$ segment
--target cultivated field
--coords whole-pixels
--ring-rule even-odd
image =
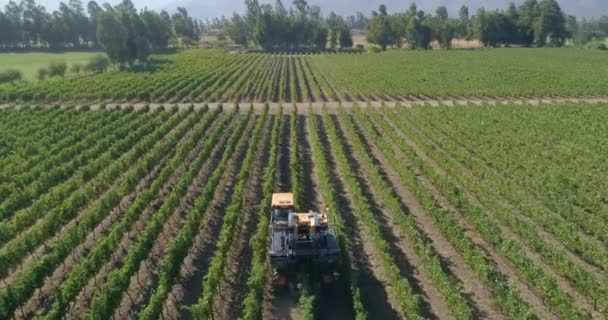
[[[276,318],[381,319],[404,318],[579,319],[608,317],[608,207],[607,164],[608,104],[565,103],[545,105],[390,106],[386,107],[333,103],[321,108],[298,106],[247,107],[147,108],[58,108],[11,107],[0,109],[0,319],[66,319],[185,318],[244,319]],[[67,84],[99,86],[101,94],[146,93],[176,102],[201,87],[201,100],[230,98],[276,100],[340,97],[357,86],[339,86],[327,77],[343,77],[335,70],[319,66],[333,57],[286,57],[259,55],[257,63],[245,61],[244,56],[215,53],[212,60],[189,67],[202,72],[182,73],[133,74],[120,78],[111,73],[72,81],[25,85],[13,92],[35,92],[59,98],[79,93]],[[299,299],[272,291],[266,250],[271,193],[279,191],[294,191],[301,210],[327,211],[338,233],[343,254],[340,282],[334,288]],[[252,75],[272,67],[279,69],[261,77]],[[580,85],[579,90],[601,90],[597,87]],[[85,99],[97,90],[80,91]],[[167,71],[180,66],[179,58]]]
[[[160,55],[152,58],[154,71],[122,72],[114,71],[102,74],[34,82],[23,82],[0,85],[0,102],[77,103],[129,103],[150,102],[154,103],[253,102],[317,102],[374,100],[395,101],[406,99],[482,97],[493,99],[497,97],[525,97],[605,95],[608,84],[608,61],[604,52],[578,49],[519,49],[407,51],[399,50],[376,54],[291,55],[281,54],[231,54],[215,50],[193,50],[171,55]]]

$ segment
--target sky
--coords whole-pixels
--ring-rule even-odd
[[[177,6],[185,6],[193,16],[200,18],[208,18],[220,16],[231,16],[233,12],[244,12],[244,0],[136,0],[132,0],[137,8],[149,7],[149,9],[174,11]],[[373,10],[383,3],[387,5],[389,12],[404,12],[412,1],[405,0],[308,0],[309,4],[320,5],[324,14],[333,11],[342,15],[348,15],[360,11],[368,15]],[[471,13],[482,6],[487,9],[504,8],[513,0],[417,0],[416,2],[420,9],[433,12],[439,5],[446,5],[452,15],[456,15],[458,8],[464,4],[468,5]],[[608,14],[608,0],[557,0],[564,11],[569,14],[587,17],[595,17]],[[36,2],[41,4],[50,10],[56,9],[61,1],[45,0],[37,0]],[[121,0],[112,0],[106,1],[98,0],[98,3],[108,2],[115,5]],[[10,0],[0,0],[0,7],[4,7]],[[274,3],[275,0],[260,0],[261,3]],[[283,0],[285,4],[289,4],[292,0]],[[520,3],[524,0],[515,0],[514,3]],[[89,0],[81,0],[86,4]]]

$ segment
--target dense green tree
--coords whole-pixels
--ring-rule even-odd
[[[224,25],[224,29],[226,33],[234,42],[243,46],[247,46],[249,41],[250,32],[249,31],[249,27],[246,20],[236,13],[234,13],[230,21]]]
[[[518,18],[517,22],[518,33],[519,37],[518,42],[524,45],[532,45],[535,39],[534,29],[534,25],[540,14],[539,11],[538,2],[535,0],[526,0],[518,9]]]
[[[349,48],[353,47],[353,41],[351,33],[349,29],[345,26],[341,29],[340,34],[340,47],[343,48]]]
[[[103,12],[99,14],[98,19],[97,38],[99,42],[112,62],[122,64],[126,63],[128,58],[125,49],[127,45],[128,35],[127,31],[121,22],[117,19],[116,15],[110,12]]]
[[[314,38],[314,43],[316,48],[319,49],[324,49],[327,45],[329,31],[325,28],[318,28],[316,31]]]
[[[568,36],[566,29],[566,22],[565,17],[560,7],[555,0],[542,0],[539,4],[539,15],[534,24],[535,41],[538,45],[542,46],[546,45],[548,40],[550,45],[555,46],[562,46]]]
[[[466,38],[466,39],[470,38],[471,34],[470,29],[470,22],[469,9],[467,6],[463,5],[459,10],[459,16],[458,25],[457,36],[461,38]]]
[[[370,42],[380,46],[383,51],[385,51],[389,45],[393,44],[394,38],[394,34],[391,28],[387,12],[386,5],[380,5],[378,13],[372,18],[368,26],[367,35],[367,40]]]
[[[441,6],[437,8],[436,13],[438,19],[442,21],[447,21],[449,17],[447,7],[443,6]]]

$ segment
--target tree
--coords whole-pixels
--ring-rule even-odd
[[[118,63],[122,65],[127,62],[128,56],[125,49],[127,44],[128,36],[127,31],[120,21],[116,17],[113,13],[107,12],[99,13],[98,19],[97,38],[99,42],[112,62]]]
[[[566,29],[566,24],[565,17],[560,7],[555,0],[542,0],[539,4],[539,16],[534,25],[535,40],[539,45],[543,46],[547,44],[547,40],[549,40],[552,46],[562,46],[568,36]]]
[[[340,34],[340,47],[343,48],[352,48],[353,46],[353,41],[351,33],[349,29],[345,26],[341,29]]]
[[[328,29],[324,28],[318,28],[316,32],[314,40],[315,46],[318,49],[325,49],[327,44],[328,38],[328,33],[329,33]]]
[[[392,44],[394,37],[392,32],[387,14],[386,6],[382,4],[379,8],[379,13],[373,17],[368,26],[367,34],[367,38],[369,42],[379,45],[381,47],[382,51],[386,51],[388,45]]]
[[[471,35],[470,28],[470,24],[469,9],[467,6],[463,5],[459,10],[459,15],[458,26],[457,35],[462,38],[466,38],[468,39]]]
[[[436,9],[436,14],[440,21],[447,21],[448,19],[448,11],[446,7],[445,6],[441,6]]]
[[[456,23],[446,20],[440,22],[439,26],[436,32],[436,39],[442,49],[450,49],[452,46],[452,41],[456,35],[457,27]]]
[[[529,46],[533,43],[535,39],[535,35],[534,26],[536,21],[540,15],[538,4],[537,0],[526,0],[518,9],[517,13],[518,13],[517,27],[518,29],[519,41],[521,44]]]
[[[247,46],[249,41],[249,37],[250,33],[246,20],[236,13],[234,13],[230,21],[225,24],[224,29],[227,34],[234,42],[243,46]]]
[[[327,20],[327,24],[329,28],[329,46],[333,49],[337,47],[339,34],[339,29],[340,23],[337,16],[334,12],[331,12]]]

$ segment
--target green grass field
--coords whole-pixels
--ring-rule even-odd
[[[74,64],[84,64],[93,56],[98,53],[92,52],[69,52],[67,53],[0,53],[0,70],[13,69],[17,69],[23,73],[23,78],[27,80],[32,80],[36,79],[37,71],[41,68],[47,68],[52,61],[65,62],[68,64],[68,68]]]

